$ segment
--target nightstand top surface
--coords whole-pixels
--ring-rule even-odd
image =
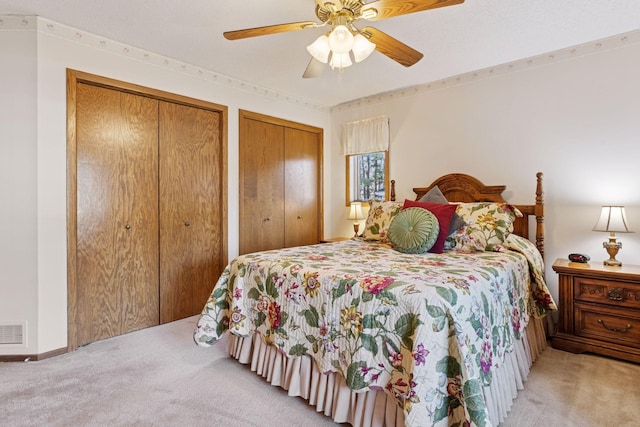
[[[582,263],[572,262],[565,258],[558,258],[554,263],[552,267],[554,271],[572,274],[609,274],[635,275],[640,276],[640,265],[624,264],[621,266],[607,266],[603,264],[603,261],[591,261],[587,263]]]

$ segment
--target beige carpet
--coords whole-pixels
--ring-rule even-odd
[[[175,322],[91,344],[72,353],[38,362],[14,363],[0,363],[0,426],[319,426],[336,425],[299,398],[290,398],[279,388],[272,386],[226,355],[226,340],[209,349],[198,348],[191,339],[196,317]],[[589,355],[575,355],[548,348],[534,365],[525,389],[515,401],[505,426],[640,426],[640,365]]]

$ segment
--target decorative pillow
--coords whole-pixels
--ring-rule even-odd
[[[388,242],[387,232],[392,219],[397,214],[402,210],[402,206],[399,202],[383,201],[373,199],[369,201],[370,207],[362,235],[363,239],[374,241]]]
[[[438,186],[436,185],[421,197],[418,201],[423,202],[429,202],[439,204],[449,204],[449,202],[446,198],[442,193]],[[460,228],[466,224],[463,219],[455,212],[450,223],[448,230],[447,235],[450,235]]]
[[[415,207],[404,209],[394,217],[390,225],[388,233],[393,248],[401,252],[415,254],[427,252],[435,243],[439,233],[439,225],[436,216],[427,210],[422,208]]]
[[[447,247],[451,249],[473,251],[489,251],[504,252],[503,244],[505,240],[513,230],[513,223],[516,217],[523,217],[522,213],[512,205],[504,203],[478,202],[476,203],[461,203],[457,205],[456,213],[465,221],[466,225],[460,229],[453,235],[447,238]]]
[[[444,251],[445,241],[448,235],[449,225],[458,206],[449,204],[439,204],[435,203],[414,201],[406,199],[403,206],[404,209],[415,207],[419,207],[427,210],[437,217],[439,225],[439,231],[437,240],[429,252],[436,253],[441,253]]]

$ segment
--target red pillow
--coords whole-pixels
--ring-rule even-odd
[[[444,249],[444,245],[448,234],[449,226],[457,207],[455,204],[440,204],[428,202],[422,202],[405,199],[403,209],[411,207],[418,207],[423,208],[429,211],[438,219],[439,225],[439,231],[437,239],[433,246],[428,252],[435,253],[442,253]]]

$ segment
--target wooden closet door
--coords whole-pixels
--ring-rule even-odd
[[[77,87],[77,108],[76,121],[77,143],[77,314],[76,321],[78,345],[106,338],[158,324],[158,190],[157,186],[158,154],[158,103],[153,99],[80,83]]]
[[[257,251],[280,248],[284,247],[284,219],[283,215],[284,205],[284,130],[282,126],[245,118],[240,129],[240,210],[240,235],[239,250],[240,254],[244,254]]]
[[[318,134],[302,130],[290,128],[285,128],[284,162],[285,170],[285,247],[315,244],[320,242],[319,228],[320,178],[320,144],[318,140]]]
[[[220,113],[183,105],[160,101],[160,324],[200,313],[212,289],[221,273],[222,209],[221,134],[221,122]]]

